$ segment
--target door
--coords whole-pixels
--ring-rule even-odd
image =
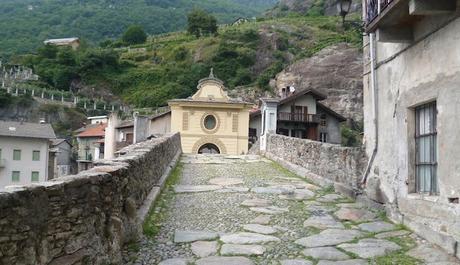
[[[126,136],[126,142],[130,144],[134,143],[133,142],[133,134],[131,133],[127,133]]]
[[[307,130],[307,139],[313,140],[317,141],[318,138],[317,133],[317,127],[309,127]]]

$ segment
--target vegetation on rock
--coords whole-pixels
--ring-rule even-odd
[[[245,87],[260,91],[270,91],[269,83],[272,78],[285,67],[295,61],[313,55],[325,47],[338,43],[345,42],[359,47],[361,42],[360,29],[352,27],[342,28],[339,17],[293,15],[281,18],[262,19],[237,25],[219,27],[217,35],[205,35],[198,38],[186,32],[179,32],[149,37],[145,43],[117,48],[86,47],[74,51],[69,49],[46,46],[39,48],[36,54],[23,56],[21,61],[26,65],[33,68],[45,85],[65,90],[70,89],[76,81],[98,89],[107,89],[135,107],[157,107],[165,105],[168,99],[188,97],[194,93],[198,80],[209,74],[209,70],[212,66],[217,77],[223,80],[229,89]],[[200,16],[208,18],[212,15],[200,12]],[[207,31],[200,29],[200,34]]]

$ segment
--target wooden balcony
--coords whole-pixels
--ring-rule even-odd
[[[319,123],[320,117],[319,119],[319,115],[315,114],[300,113],[282,112],[278,112],[278,118],[277,116],[278,121],[289,121],[293,122],[310,123]]]
[[[364,20],[365,24],[365,32],[370,33],[378,31],[377,37],[383,42],[407,42],[413,40],[413,25],[418,21],[425,16],[444,14],[455,12],[457,5],[456,0],[435,0],[431,1],[423,0],[364,0],[365,16]]]

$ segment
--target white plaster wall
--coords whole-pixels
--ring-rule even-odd
[[[261,114],[250,119],[249,126],[249,128],[256,129],[257,131],[257,136],[259,139],[261,132]]]
[[[20,138],[18,137],[0,137],[1,159],[5,159],[5,167],[0,169],[0,190],[9,185],[24,185],[32,183],[31,180],[31,171],[39,171],[39,181],[45,181],[48,177],[48,149],[49,144],[47,139]],[[21,160],[17,161],[13,160],[13,150],[16,149],[21,150]],[[12,182],[12,171],[20,171],[20,182]],[[40,151],[40,161],[32,161],[32,151],[36,150]]]
[[[291,112],[291,107],[292,105],[301,106],[307,106],[308,108],[308,114],[315,114],[317,113],[316,108],[316,102],[315,98],[311,95],[305,95],[297,99],[285,104],[284,105],[279,107],[279,111],[282,112]]]

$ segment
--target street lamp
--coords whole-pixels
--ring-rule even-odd
[[[345,18],[346,16],[349,12],[351,7],[352,1],[353,0],[338,0],[337,3],[337,9],[339,13],[342,18],[342,26],[344,26],[345,22]]]

